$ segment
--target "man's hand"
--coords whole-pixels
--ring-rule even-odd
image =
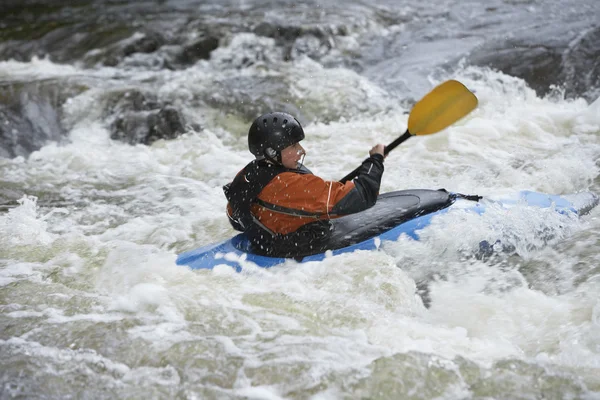
[[[384,156],[385,148],[386,147],[382,144],[377,144],[369,151],[369,155],[371,156],[375,154],[379,154],[383,156]]]

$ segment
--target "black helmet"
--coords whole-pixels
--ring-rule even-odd
[[[257,157],[265,157],[281,162],[280,153],[283,149],[304,139],[305,135],[301,125],[296,118],[289,114],[281,112],[272,112],[263,115],[257,118],[250,127],[248,135],[248,143],[250,152]]]

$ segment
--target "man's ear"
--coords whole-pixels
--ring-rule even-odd
[[[275,159],[277,154],[275,150],[269,147],[269,148],[266,149],[266,154],[271,158]]]

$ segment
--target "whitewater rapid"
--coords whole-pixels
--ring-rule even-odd
[[[226,76],[282,77],[303,114],[320,116],[305,125],[306,164],[316,175],[337,180],[357,166],[374,143],[389,143],[406,129],[409,106],[368,78],[341,66],[327,68],[306,57],[279,66],[278,70],[257,66],[239,71],[224,66],[250,43],[270,49],[269,40],[241,34],[209,59],[181,71],[144,71],[106,67],[91,69],[44,60],[0,62],[0,78],[19,80],[67,78],[88,80],[91,89],[70,97],[61,110],[68,135],[63,142],[48,144],[26,158],[0,159],[0,185],[25,195],[0,214],[0,358],[2,365],[1,398],[23,397],[140,398],[315,398],[447,398],[600,398],[600,222],[598,209],[578,220],[516,206],[509,214],[473,218],[459,213],[433,223],[418,242],[405,238],[384,245],[381,251],[346,254],[302,265],[291,262],[268,270],[249,267],[239,274],[224,266],[211,271],[193,271],[174,264],[178,253],[233,236],[224,211],[226,203],[222,188],[252,157],[246,148],[247,125],[237,117],[195,107],[196,93],[212,91]],[[524,189],[556,194],[600,190],[600,100],[566,99],[560,89],[541,98],[522,80],[482,67],[465,66],[446,74],[429,77],[430,89],[444,79],[458,79],[477,95],[480,106],[468,117],[439,134],[410,139],[387,157],[381,192],[412,188],[439,188],[486,196],[505,195]],[[133,146],[111,140],[103,107],[106,90],[149,84],[189,115],[201,114],[202,129],[193,129],[173,140]],[[468,256],[484,234],[504,232],[507,226],[517,232],[524,243],[517,255],[486,262]],[[536,231],[544,223],[556,234],[547,247],[536,246]],[[425,282],[432,304],[426,309],[416,287]]]

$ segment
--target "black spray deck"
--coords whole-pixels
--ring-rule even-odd
[[[418,190],[405,190],[386,193],[379,196],[375,205],[364,211],[332,220],[333,232],[327,244],[327,249],[334,250],[355,244],[381,234],[411,219],[443,209],[451,205],[455,199],[446,191],[420,189]]]

